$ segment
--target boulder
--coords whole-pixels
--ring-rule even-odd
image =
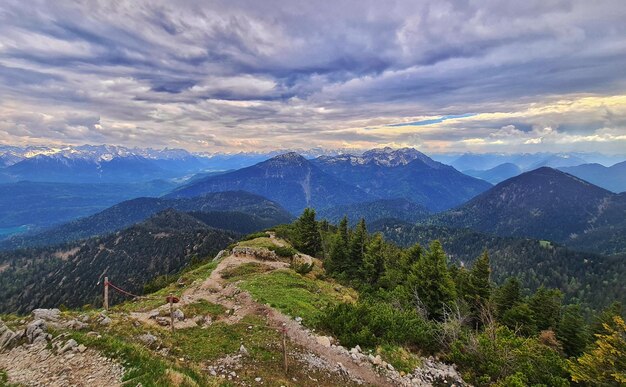
[[[56,309],[36,309],[32,311],[32,313],[34,320],[43,320],[49,322],[58,322],[60,319],[60,314],[61,314],[60,310],[55,308]]]
[[[157,337],[151,334],[147,333],[146,333],[139,336],[138,339],[147,346],[150,347],[154,346],[158,341]]]
[[[101,313],[98,319],[98,323],[103,326],[107,326],[111,324],[112,320],[106,315],[107,314]]]
[[[166,326],[170,325],[170,319],[165,317],[156,317],[156,319],[155,319],[158,324],[162,326]]]
[[[331,346],[331,340],[329,337],[325,336],[317,336],[316,339],[317,343],[325,347],[330,348]]]
[[[85,345],[81,344],[77,347],[77,349],[80,353],[84,353],[87,349],[87,347]]]
[[[73,350],[73,349],[78,347],[78,343],[73,339],[71,339],[66,342],[66,343],[59,351],[59,353],[64,353]]]
[[[78,320],[73,319],[73,320],[68,321],[65,325],[66,328],[74,330],[81,330],[86,329],[90,326],[86,323]]]
[[[246,355],[247,357],[248,353],[248,352],[245,346],[243,344],[240,346],[239,353],[242,355]]]
[[[171,313],[173,313],[174,320],[175,319],[179,321],[183,321],[185,318],[185,316],[181,309],[176,309]]]
[[[27,325],[26,332],[26,337],[29,343],[34,344],[45,343],[47,339],[47,331],[46,333],[47,327],[46,322],[42,319],[38,319]]]
[[[5,324],[1,319],[0,322],[0,351],[1,351],[6,348],[8,348],[11,343],[15,340],[17,335],[5,325]]]

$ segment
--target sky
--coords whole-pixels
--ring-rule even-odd
[[[429,153],[464,152],[502,152],[587,151],[626,155],[626,0],[574,1],[549,0],[315,1],[232,1],[143,0],[70,1],[4,0],[0,2],[0,143],[9,145],[102,144],[180,148],[211,152],[266,151],[279,148],[360,148],[412,146]]]

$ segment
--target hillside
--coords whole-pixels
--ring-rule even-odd
[[[616,193],[625,192],[626,190],[626,161],[607,167],[597,163],[591,164],[584,164],[576,166],[558,168],[562,171],[578,177],[591,183]]]
[[[299,274],[290,267],[288,258],[260,258],[267,246],[280,247],[288,246],[287,242],[270,235],[241,243],[222,258],[184,273],[173,283],[143,299],[131,300],[113,307],[106,313],[95,310],[76,311],[38,310],[30,317],[4,316],[5,324],[0,319],[0,330],[12,332],[28,325],[40,324],[25,341],[52,342],[49,346],[22,346],[8,335],[8,352],[0,353],[0,368],[9,382],[34,383],[49,383],[54,376],[65,384],[82,383],[85,378],[96,384],[140,383],[146,385],[246,386],[260,384],[275,386],[332,386],[341,385],[414,386],[441,382],[445,379],[459,386],[466,385],[453,367],[430,358],[424,358],[396,347],[361,349],[360,345],[350,349],[342,345],[333,337],[315,332],[316,321],[329,309],[340,304],[354,302],[357,292],[325,277],[319,260],[299,253],[298,257],[315,263],[317,269],[305,275]],[[176,304],[175,333],[170,332],[169,308],[164,297],[172,293],[181,300]],[[55,327],[50,339],[45,338],[50,327]],[[34,321],[37,317],[43,319],[43,324]],[[248,249],[239,254],[236,249]]]
[[[382,232],[386,239],[407,247],[417,243],[427,247],[433,240],[439,240],[452,261],[469,265],[486,249],[489,253],[493,269],[493,280],[501,284],[505,278],[513,276],[519,278],[524,287],[535,290],[542,286],[561,289],[568,300],[576,300],[599,309],[617,300],[626,303],[626,286],[620,278],[626,273],[626,255],[608,257],[599,254],[576,251],[569,248],[534,239],[496,236],[465,229],[458,229],[435,226],[422,226],[391,219],[374,222],[368,228],[373,232]]]
[[[314,160],[315,164],[326,173],[330,174],[359,188],[376,198],[383,199],[403,198],[426,207],[431,211],[441,211],[458,205],[492,187],[490,183],[463,174],[452,167],[435,161],[415,149],[407,148],[396,150],[385,148],[366,152],[361,156],[346,155],[321,157]]]
[[[524,236],[561,242],[565,242],[597,226],[599,219],[605,219],[606,225],[611,225],[615,194],[573,176],[547,167],[543,167],[512,178],[505,181],[461,206],[433,217],[434,223],[454,227],[468,227],[475,230],[505,236]]]
[[[372,198],[362,191],[322,171],[312,163],[296,153],[287,153],[249,167],[216,176],[211,176],[180,187],[166,197],[171,198],[185,198],[203,195],[207,193],[234,190],[242,190],[266,197],[280,204],[293,214],[297,214],[307,207],[323,208],[343,204],[354,203]]]
[[[231,221],[229,226],[238,228],[234,231],[246,232],[250,230],[251,225],[258,225],[257,230],[269,227],[278,224],[288,222],[292,219],[290,214],[277,204],[260,196],[244,192],[220,192],[192,198],[174,199],[152,198],[139,198],[123,202],[96,214],[33,234],[14,237],[1,243],[0,248],[5,250],[18,248],[51,245],[105,234],[116,231],[142,221],[159,212],[169,208],[184,212],[236,212],[245,214],[250,222],[242,231]]]
[[[27,312],[35,308],[64,305],[74,307],[101,302],[102,290],[101,284],[105,275],[115,282],[124,284],[127,290],[136,294],[142,292],[144,285],[156,276],[175,273],[193,262],[213,255],[235,241],[239,234],[212,228],[188,215],[169,210],[158,214],[142,223],[103,238],[94,238],[68,245],[12,252],[0,253],[0,287],[4,296],[0,301],[0,312]]]
[[[411,202],[405,199],[396,199],[382,200],[383,199],[369,202],[358,203],[333,207],[321,210],[317,213],[319,217],[335,224],[339,222],[346,215],[350,224],[356,224],[361,218],[365,219],[367,223],[371,223],[381,219],[390,218],[398,219],[412,223],[425,219],[431,213],[425,207]]]

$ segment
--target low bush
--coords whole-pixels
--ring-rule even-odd
[[[273,251],[280,257],[286,258],[290,258],[294,256],[297,252],[296,250],[291,247],[285,246],[275,246],[270,248],[271,251]]]
[[[373,348],[379,345],[390,344],[412,347],[430,353],[436,349],[435,342],[435,325],[421,318],[415,311],[398,309],[387,303],[366,301],[354,304],[344,303],[331,308],[325,313],[320,326],[338,337],[342,345],[351,347],[357,345]]]

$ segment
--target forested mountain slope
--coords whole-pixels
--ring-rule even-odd
[[[144,285],[156,276],[175,273],[191,263],[214,256],[217,252],[237,240],[239,234],[210,227],[190,215],[168,209],[141,223],[114,234],[59,246],[0,253],[0,288],[3,296],[0,300],[0,312],[26,312],[39,307],[57,307],[62,304],[71,307],[79,307],[85,304],[101,303],[103,278],[107,276],[114,283],[135,294],[141,293]]]
[[[175,190],[166,197],[173,198],[185,198],[203,195],[207,193],[231,190],[242,190],[266,197],[280,204],[293,214],[299,213],[306,207],[324,208],[332,206],[369,200],[373,198],[363,191],[324,172],[312,163],[294,152],[277,156],[273,158],[250,167],[227,173],[198,180]]]
[[[593,245],[586,246],[587,250],[606,251],[602,245],[604,236],[596,231],[607,228],[617,233],[626,230],[624,218],[626,208],[623,195],[617,195],[566,173],[546,167],[542,167],[507,180],[501,183],[463,205],[433,217],[431,223],[453,227],[466,227],[479,231],[505,236],[524,236],[555,241],[563,243],[575,243],[577,247],[583,247],[575,240],[579,237],[590,232],[596,239]],[[626,246],[609,249],[615,251],[626,251]]]
[[[417,150],[410,148],[395,150],[384,148],[369,151],[360,156],[349,155],[331,156],[325,156],[315,159],[314,163],[325,172],[356,186],[373,196],[380,199],[392,199],[403,198],[424,206],[431,211],[441,211],[458,205],[466,201],[490,188],[491,184],[485,181],[465,175],[452,167],[435,161]]]
[[[0,244],[0,248],[5,250],[25,247],[42,246],[61,243],[105,234],[116,231],[142,221],[159,212],[169,208],[184,212],[236,212],[247,214],[251,221],[261,229],[282,223],[289,222],[292,218],[290,214],[278,204],[257,195],[239,191],[240,192],[226,192],[212,193],[197,197],[176,199],[152,198],[140,198],[123,202],[99,213],[31,235],[26,235],[12,238]],[[237,226],[231,222],[232,227]]]

